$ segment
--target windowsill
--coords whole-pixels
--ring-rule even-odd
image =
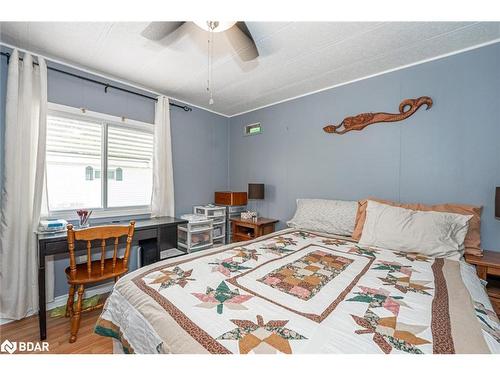
[[[149,207],[139,208],[127,208],[111,210],[93,210],[92,214],[89,219],[90,223],[97,221],[106,221],[106,219],[111,219],[121,217],[149,216],[151,215],[151,208]],[[40,219],[63,219],[69,221],[78,221],[78,216],[76,210],[59,211],[55,211],[51,212],[46,216]]]

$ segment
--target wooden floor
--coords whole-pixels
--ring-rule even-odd
[[[96,321],[102,309],[92,311],[83,313],[82,315],[80,328],[76,342],[72,344],[68,342],[70,334],[70,319],[65,317],[53,318],[47,317],[47,341],[49,344],[49,353],[58,354],[97,354],[112,353],[112,339],[97,335],[93,332]],[[39,342],[39,335],[38,314],[21,320],[2,325],[0,325],[0,343],[7,339],[14,341],[26,341]]]

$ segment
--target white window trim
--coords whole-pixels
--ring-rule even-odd
[[[154,131],[153,124],[101,113],[49,102],[48,105],[48,115],[61,116],[72,118],[76,120],[88,120],[104,124],[104,126],[111,125],[130,128],[149,132],[153,135]],[[146,215],[151,214],[152,210],[151,205],[145,206],[132,206],[108,208],[86,208],[93,211],[91,218],[110,218],[122,216]],[[70,220],[79,219],[74,209],[72,210],[58,210],[52,211],[48,210],[48,215],[41,218],[54,218]],[[102,188],[103,200],[107,199],[106,195],[106,191]],[[102,150],[107,151],[107,145],[105,144]],[[108,162],[103,158],[103,165]],[[103,137],[101,142],[107,142]]]

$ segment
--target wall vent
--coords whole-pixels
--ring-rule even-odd
[[[256,135],[262,133],[262,127],[260,123],[255,123],[247,125],[244,128],[244,135],[247,136],[252,135]]]

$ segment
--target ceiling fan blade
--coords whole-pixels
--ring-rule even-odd
[[[257,47],[249,30],[244,22],[238,22],[232,27],[224,32],[232,46],[243,61],[250,61],[258,57],[259,53]]]
[[[239,21],[237,22],[236,22],[235,26],[241,30],[252,42],[254,42],[253,38],[245,22]]]
[[[142,36],[150,40],[158,41],[164,38],[170,34],[183,25],[186,21],[162,22],[151,22],[141,33]]]

